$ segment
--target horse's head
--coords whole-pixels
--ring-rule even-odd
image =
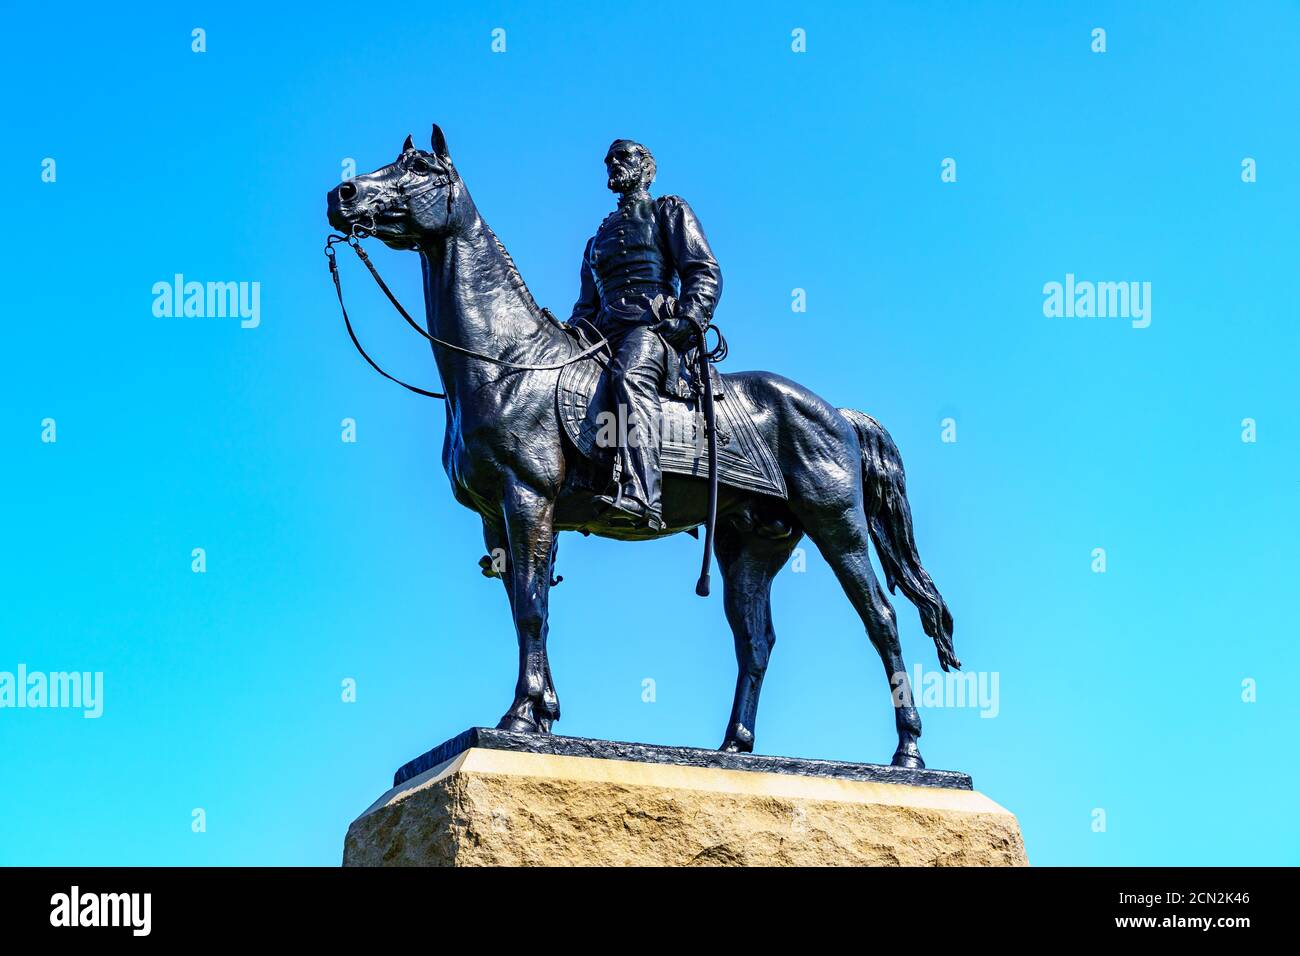
[[[395,249],[417,249],[423,240],[442,237],[456,230],[461,220],[461,202],[467,195],[451,161],[442,130],[435,124],[432,130],[431,151],[418,150],[408,135],[397,160],[372,172],[347,179],[327,194],[327,213],[330,224],[344,234],[351,234],[354,229],[363,229]]]

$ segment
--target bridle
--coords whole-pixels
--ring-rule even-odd
[[[608,347],[608,341],[603,337],[590,346],[560,362],[552,364],[524,364],[511,362],[449,342],[431,334],[417,323],[394,295],[361,245],[360,240],[374,235],[374,231],[355,223],[347,235],[334,233],[328,236],[324,249],[333,283],[348,334],[357,351],[370,366],[383,377],[416,394],[435,399],[446,399],[446,393],[430,391],[408,383],[388,373],[367,353],[356,334],[345,305],[334,246],[341,243],[351,247],[365,266],[380,289],[409,326],[436,347],[515,371],[548,371],[560,369],[590,356]]]

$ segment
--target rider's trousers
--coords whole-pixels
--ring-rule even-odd
[[[630,327],[617,341],[610,339],[615,354],[609,371],[619,424],[618,450],[624,497],[632,497],[645,506],[647,511],[656,516],[661,515],[660,426],[660,384],[666,374],[667,350],[663,340],[646,325]]]

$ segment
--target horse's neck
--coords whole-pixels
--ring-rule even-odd
[[[518,273],[508,253],[485,222],[475,213],[471,223],[454,235],[421,248],[427,323],[431,334],[468,349],[516,364],[547,364],[560,360],[564,349],[563,334],[545,318]],[[510,371],[500,366],[434,346],[434,350],[444,386],[453,403]]]

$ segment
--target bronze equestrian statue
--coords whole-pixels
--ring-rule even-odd
[[[337,286],[332,243],[350,242],[395,306],[431,343],[445,392],[446,428],[442,459],[455,499],[481,516],[488,552],[505,554],[504,581],[518,636],[519,668],[514,697],[498,728],[547,734],[561,713],[547,658],[548,608],[559,531],[578,531],[623,540],[646,540],[695,529],[707,520],[708,485],[686,446],[665,442],[662,479],[650,451],[639,458],[622,447],[606,462],[583,417],[617,400],[642,414],[633,427],[644,430],[650,384],[661,379],[664,396],[653,396],[677,422],[698,422],[700,381],[686,382],[671,362],[690,342],[687,332],[709,322],[721,285],[717,266],[689,206],[671,196],[652,201],[644,191],[653,173],[648,150],[619,140],[606,156],[611,188],[620,193],[620,208],[598,231],[584,254],[582,291],[570,323],[562,323],[535,302],[504,247],[479,214],[452,161],[442,131],[434,125],[430,152],[417,149],[409,137],[395,162],[337,185],[328,195],[328,221],[340,232],[327,247]],[[770,584],[805,533],[832,567],[880,656],[896,701],[897,767],[924,768],[918,745],[922,725],[912,700],[892,606],[871,567],[868,542],[874,542],[891,591],[898,587],[915,606],[945,670],[960,666],[952,647],[952,616],[916,552],[901,456],[886,430],[862,411],[838,409],[797,383],[767,371],[716,375],[723,415],[714,429],[726,466],[717,501],[716,557],[723,577],[725,613],[734,634],[738,671],[734,702],[721,750],[751,752],[760,689],[775,638],[770,613]],[[402,310],[355,241],[360,235],[420,254],[426,296],[423,328]],[[622,239],[639,249],[624,262],[631,276],[603,267]],[[611,469],[622,475],[620,489],[606,496]]]

